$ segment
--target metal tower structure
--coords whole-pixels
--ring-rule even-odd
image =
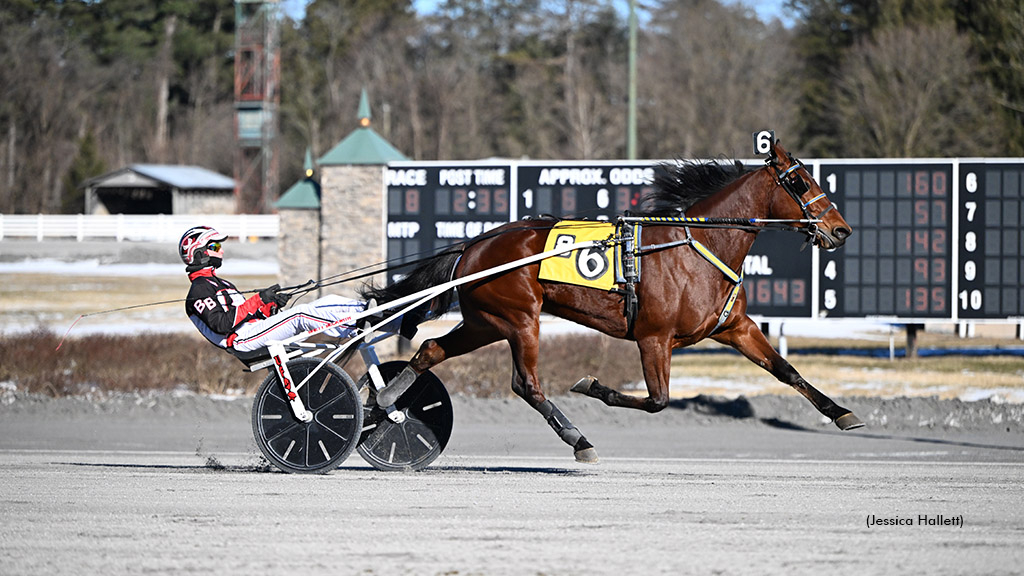
[[[236,205],[239,213],[266,213],[273,204],[277,187],[278,162],[276,144],[278,120],[280,69],[280,35],[279,0],[235,0],[236,15],[235,70],[234,88],[235,98],[236,153],[234,171],[236,183]]]

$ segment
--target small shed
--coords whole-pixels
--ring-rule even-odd
[[[207,169],[195,166],[152,164],[134,164],[91,179],[84,183],[86,205],[85,214],[231,214],[235,212],[235,180],[229,177]]]

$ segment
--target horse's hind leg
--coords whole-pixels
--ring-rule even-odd
[[[470,314],[464,309],[465,323],[440,338],[427,340],[422,344],[405,369],[389,382],[386,387],[377,393],[377,404],[383,407],[390,405],[413,383],[420,374],[446,359],[470,352],[488,344],[505,339],[509,341],[513,359],[513,391],[539,412],[564,442],[573,447],[576,461],[593,463],[598,461],[596,450],[556,405],[546,398],[539,386],[536,370],[539,353],[539,320],[516,322],[495,317]]]
[[[750,360],[768,371],[780,381],[791,386],[805,397],[824,415],[829,418],[842,430],[849,430],[862,427],[864,423],[849,410],[838,405],[810,384],[784,359],[778,354],[752,320],[745,318],[737,325],[711,337],[716,340],[733,347]]]
[[[589,463],[597,463],[599,459],[593,446],[552,401],[546,398],[539,385],[537,374],[537,366],[539,355],[539,319],[535,315],[532,320],[525,320],[514,325],[510,322],[508,328],[505,332],[510,345],[513,362],[512,390],[542,415],[561,440],[573,448],[575,459],[580,462]]]
[[[491,327],[483,324],[463,323],[448,333],[436,339],[429,339],[423,342],[409,364],[381,390],[377,392],[376,401],[379,407],[391,406],[415,381],[419,375],[445,360],[467,353],[502,339],[501,335]]]

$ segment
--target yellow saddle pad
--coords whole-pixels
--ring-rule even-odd
[[[545,259],[541,263],[539,279],[609,290],[615,286],[615,276],[614,247],[602,249],[597,247],[577,250]],[[560,246],[592,240],[606,240],[614,234],[614,224],[599,222],[575,221],[564,221],[555,225],[548,235],[545,246],[545,251],[552,250]]]

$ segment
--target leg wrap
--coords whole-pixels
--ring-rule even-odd
[[[386,407],[394,404],[401,395],[406,392],[419,376],[410,366],[406,366],[399,375],[392,380],[381,390],[377,392],[376,400],[379,407]]]
[[[560,410],[550,400],[546,400],[537,407],[539,412],[543,415],[548,423],[564,442],[575,448],[577,444],[582,440],[586,442],[582,434]]]

